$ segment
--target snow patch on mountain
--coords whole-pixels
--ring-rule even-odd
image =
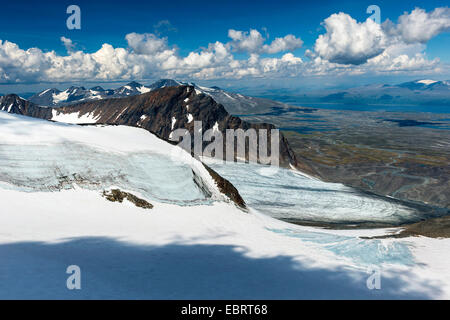
[[[82,115],[81,116],[79,112],[75,113],[67,113],[69,114],[61,113],[53,108],[52,113],[52,121],[60,122],[64,123],[73,124],[93,124],[97,122],[99,118],[98,116],[96,117],[92,114],[91,113]]]
[[[38,95],[41,96],[45,94],[46,93],[52,89],[47,89],[45,90]]]
[[[171,128],[171,130],[173,130],[177,121],[178,120],[174,117],[172,117]]]
[[[62,102],[66,102],[69,96],[69,94],[68,90],[66,90],[59,93],[53,93],[52,98],[53,96],[53,104],[57,104]]]
[[[438,81],[432,80],[421,80],[417,81],[417,83],[426,84],[424,85],[429,85],[435,83],[439,82]]]
[[[143,94],[151,91],[151,88],[145,87],[146,86],[141,86],[136,89],[141,93],[139,94]]]

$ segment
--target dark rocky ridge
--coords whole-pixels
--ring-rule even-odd
[[[208,166],[204,164],[205,167],[213,179],[216,183],[220,191],[221,192],[229,197],[231,201],[233,201],[236,205],[242,209],[247,209],[246,203],[245,202],[241,196],[236,188],[229,181],[218,174],[218,173]]]
[[[77,113],[79,117],[87,115],[96,119],[97,124],[125,125],[143,128],[155,134],[165,140],[169,140],[171,132],[179,128],[186,129],[193,135],[194,131],[194,121],[202,121],[203,132],[218,125],[218,129],[225,135],[226,129],[240,129],[247,130],[251,128],[257,130],[266,129],[268,133],[268,151],[270,155],[270,129],[276,129],[274,125],[266,123],[252,124],[229,114],[222,105],[215,102],[213,98],[204,94],[197,94],[194,86],[178,86],[158,89],[145,94],[117,99],[109,99],[85,102],[59,108],[44,108],[23,100],[16,96],[12,95],[4,97],[5,103],[0,102],[0,109],[7,111],[8,102],[15,98],[13,109],[9,112],[50,120],[52,119],[52,111],[55,115]],[[311,174],[315,174],[310,166],[298,161],[287,140],[280,131],[280,165],[284,167],[292,166]],[[172,118],[177,120],[172,130]],[[192,115],[193,121],[189,121],[188,115]],[[205,142],[203,148],[210,143]]]
[[[52,108],[47,108],[41,107],[33,103],[23,99],[18,96],[14,94],[9,95],[0,97],[0,111],[5,111],[11,113],[33,117],[37,118],[46,119],[51,119],[52,115]]]

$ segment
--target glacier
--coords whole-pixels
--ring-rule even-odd
[[[280,169],[273,171],[260,165],[236,163],[211,163],[212,167],[235,185],[250,207],[244,212],[224,197],[202,164],[187,153],[142,129],[120,126],[82,126],[57,123],[0,112],[0,298],[9,299],[209,299],[414,298],[450,298],[449,252],[450,240],[417,238],[395,239],[368,239],[368,237],[397,232],[399,228],[335,230],[295,225],[273,218],[320,219],[327,221],[400,221],[417,218],[418,213],[408,206],[365,194],[338,184],[331,184],[308,178],[292,170]],[[122,203],[109,202],[101,196],[101,189],[119,187],[143,197],[154,205],[153,210],[143,210],[126,201]],[[65,286],[67,265],[79,265],[83,274],[83,290],[70,292]],[[366,286],[367,270],[375,267],[382,271],[382,291],[370,291]]]
[[[134,192],[150,200],[186,205],[210,204],[212,200],[223,199],[214,182],[202,164],[184,151],[161,140],[145,130],[128,127],[115,128],[106,126],[96,126],[88,127],[43,121],[26,117],[6,114],[2,112],[0,116],[0,186],[25,192],[58,191],[66,189],[72,189],[77,186],[93,190],[103,190],[115,187]]]
[[[296,171],[283,168],[274,168],[251,163],[218,161],[206,158],[202,159],[220,174],[235,185],[248,205],[275,218],[296,220],[302,222],[344,223],[349,224],[374,223],[398,225],[402,223],[418,221],[426,217],[428,213],[391,199],[368,194],[347,186],[337,183],[330,183],[310,178]]]
[[[109,189],[113,187],[136,192],[148,199],[185,205],[203,204],[209,202],[209,197],[194,181],[194,173],[187,164],[177,163],[168,156],[149,152],[123,154],[104,152],[82,144],[66,143],[61,143],[54,145],[5,145],[0,143],[0,182],[7,182],[4,187],[14,187],[18,190],[29,192],[48,191],[58,191],[62,189],[73,189],[75,185],[94,190]]]

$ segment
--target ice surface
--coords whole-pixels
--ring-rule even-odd
[[[419,220],[422,216],[417,210],[388,199],[369,195],[341,184],[329,183],[308,178],[291,170],[279,168],[274,171],[270,168],[255,164],[235,163],[226,163],[206,160],[216,171],[234,184],[248,205],[275,218],[295,219],[309,221],[356,223],[366,222],[381,223],[392,223],[397,224],[402,222]]]
[[[102,152],[83,145],[63,143],[57,145],[41,146],[0,145],[0,182],[6,182],[15,186],[20,190],[31,192],[42,191],[54,191],[73,188],[75,184],[92,189],[100,189],[115,186],[127,190],[136,191],[151,200],[166,201],[177,203],[197,203],[207,200],[205,193],[195,184],[192,170],[185,164],[176,163],[168,157],[160,154],[153,154],[149,152],[125,154]]]
[[[0,183],[3,187],[27,192],[46,191],[55,191],[72,188],[76,185],[91,189],[99,190],[116,187],[129,191],[134,191],[148,199],[184,205],[209,204],[212,200],[225,200],[218,190],[213,180],[201,163],[182,150],[159,139],[145,130],[128,127],[88,127],[60,124],[19,116],[0,113]]]
[[[289,229],[268,229],[276,233],[285,235],[289,237],[297,238],[304,242],[309,242],[317,244],[324,248],[341,257],[345,257],[350,259],[355,263],[361,266],[379,266],[383,264],[413,265],[414,261],[413,257],[408,247],[405,243],[400,241],[396,242],[386,243],[380,240],[370,239],[363,239],[356,237],[316,232],[301,231],[287,228]]]

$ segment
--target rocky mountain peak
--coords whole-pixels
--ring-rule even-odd
[[[270,131],[276,127],[271,124],[265,123],[250,123],[229,114],[223,105],[216,102],[212,97],[197,90],[194,86],[186,85],[180,85],[156,89],[144,94],[118,99],[107,99],[83,102],[59,108],[40,108],[36,106],[22,114],[40,117],[45,119],[58,121],[58,117],[63,117],[70,114],[76,115],[79,119],[88,119],[90,123],[133,126],[145,129],[166,140],[170,140],[175,129],[186,129],[193,137],[196,120],[201,122],[203,133],[210,129],[220,131],[225,138],[227,129],[242,130],[254,129],[258,132],[262,129],[267,130],[268,138],[268,154],[270,154]],[[300,165],[284,136],[280,132],[280,165],[287,167]],[[203,148],[211,142],[205,142]],[[223,154],[226,156],[226,149]]]

